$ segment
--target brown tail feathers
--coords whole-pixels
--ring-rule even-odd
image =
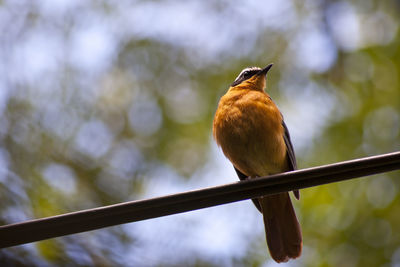
[[[301,229],[288,193],[283,193],[279,194],[258,198],[262,208],[265,227],[267,244],[272,258],[277,262],[286,262],[290,259],[298,258],[301,254],[302,248],[302,238]]]

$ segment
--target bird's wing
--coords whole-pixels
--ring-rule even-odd
[[[240,180],[243,180],[241,181],[248,179],[248,176],[247,176],[241,172],[235,167],[234,167],[237,174]],[[257,199],[252,199],[253,202],[257,209],[261,212],[262,212],[261,207]]]
[[[297,166],[296,159],[292,143],[291,142],[289,131],[284,121],[282,119],[282,123],[284,130],[284,139],[286,146],[287,154],[288,158],[288,162],[289,170],[287,171],[292,171],[297,169]],[[299,190],[294,190],[293,193],[297,200],[298,198],[299,200],[300,196]]]

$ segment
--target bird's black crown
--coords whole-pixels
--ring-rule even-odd
[[[240,73],[235,80],[231,85],[231,86],[235,86],[250,78],[262,70],[261,68],[257,67],[250,67],[243,69]]]

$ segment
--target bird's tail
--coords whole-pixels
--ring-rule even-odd
[[[274,195],[258,198],[262,208],[265,227],[267,244],[272,258],[278,263],[287,261],[291,258],[296,258],[301,255],[302,247],[302,238],[301,229],[288,193],[282,193]]]

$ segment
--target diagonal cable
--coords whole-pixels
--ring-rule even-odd
[[[76,233],[98,229],[106,227],[153,218],[199,209],[272,194],[326,184],[400,169],[400,152],[385,154],[310,168],[274,175],[217,186],[148,199],[129,202],[75,212],[39,219],[8,225],[0,226],[0,248],[8,247]]]

